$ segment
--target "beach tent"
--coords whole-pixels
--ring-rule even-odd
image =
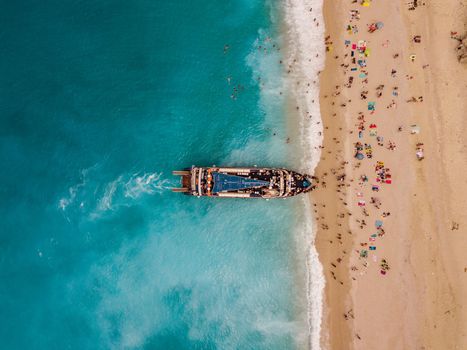
[[[419,134],[420,132],[420,127],[417,125],[411,125],[411,134]]]

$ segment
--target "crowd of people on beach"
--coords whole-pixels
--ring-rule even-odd
[[[403,124],[388,133],[388,125],[384,126],[389,115],[397,113],[399,106],[404,103],[423,103],[423,96],[411,96],[404,101],[400,96],[401,90],[397,84],[400,61],[404,57],[400,52],[388,52],[388,57],[379,57],[375,59],[389,59],[393,65],[383,78],[377,74],[381,82],[370,81],[372,69],[372,49],[378,44],[389,51],[393,48],[390,41],[377,36],[378,40],[373,40],[375,33],[384,32],[384,23],[367,16],[365,7],[378,6],[372,1],[351,1],[355,8],[350,10],[346,29],[348,37],[343,40],[343,47],[335,50],[339,43],[334,42],[329,34],[325,38],[327,56],[339,61],[338,65],[345,77],[345,84],[333,86],[333,92],[323,95],[323,99],[331,99],[329,105],[333,108],[341,109],[349,127],[353,125],[354,129],[349,130],[354,148],[352,161],[344,161],[344,149],[337,149],[336,159],[342,160],[339,167],[323,173],[319,177],[321,187],[325,188],[330,181],[329,176],[336,176],[336,191],[345,209],[337,214],[337,230],[344,226],[344,220],[353,215],[353,220],[347,231],[357,242],[354,247],[357,260],[353,259],[348,261],[359,261],[360,266],[354,263],[350,265],[351,277],[354,281],[361,275],[367,273],[369,265],[375,264],[380,275],[386,277],[390,270],[389,258],[378,254],[386,234],[385,223],[393,218],[383,202],[384,193],[394,186],[391,169],[383,158],[387,151],[398,151],[395,140],[400,133],[420,134],[420,126],[411,125],[409,131]],[[348,251],[342,250],[331,264],[330,274],[335,281],[344,284],[336,270],[345,257],[349,258]],[[418,142],[414,151],[417,160],[424,160],[424,143]],[[322,230],[330,230],[329,219],[323,215],[316,217]],[[329,243],[343,245],[343,233],[335,232],[335,239],[329,239]],[[348,115],[348,106],[357,107],[361,110],[354,115]],[[415,46],[423,41],[421,35],[415,35],[412,41]],[[415,62],[417,58],[415,54],[406,57],[410,62]],[[411,4],[416,7],[425,5],[419,1]],[[350,91],[358,89],[359,98],[354,98],[355,93]],[[315,213],[323,212],[316,203]],[[360,211],[354,209],[352,203],[348,203],[351,197],[354,204]],[[331,154],[333,150],[326,150],[322,147],[325,154]],[[406,75],[406,80],[412,80],[414,76]],[[336,144],[340,141],[335,137],[333,140]],[[354,179],[346,174],[353,173]],[[357,228],[362,232],[352,232]],[[429,68],[425,64],[422,69]],[[334,118],[338,113],[332,113]],[[369,172],[372,167],[374,173]]]

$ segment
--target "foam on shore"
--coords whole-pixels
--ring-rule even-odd
[[[322,134],[323,130],[321,120],[319,100],[319,74],[324,68],[325,57],[324,36],[324,21],[322,13],[322,0],[288,0],[284,6],[287,37],[287,50],[286,67],[288,79],[288,91],[298,108],[297,112],[301,135],[301,140],[304,156],[302,163],[303,170],[312,173],[319,161],[321,153],[320,146],[323,138]]]
[[[298,116],[298,122],[303,159],[300,165],[302,171],[312,174],[320,159],[323,129],[320,112],[319,97],[319,73],[324,67],[325,58],[324,35],[325,28],[322,10],[323,0],[286,0],[284,8],[287,39],[287,51],[286,64],[289,92],[291,98],[295,104],[293,108]],[[323,293],[325,283],[323,271],[314,243],[316,229],[309,200],[304,198],[304,225],[298,229],[297,235],[300,240],[305,242],[305,254],[307,273],[306,293],[307,297],[307,316],[309,329],[308,348],[315,350],[320,348],[320,336],[322,315]]]

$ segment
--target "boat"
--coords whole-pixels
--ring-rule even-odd
[[[173,171],[173,175],[181,176],[181,187],[171,189],[175,192],[180,192],[188,195],[200,197],[204,196],[211,197],[238,198],[263,198],[263,199],[291,197],[311,190],[315,187],[310,176],[301,174],[297,172],[281,168],[269,168],[247,167],[238,168],[234,167],[201,167],[193,166],[180,171]]]

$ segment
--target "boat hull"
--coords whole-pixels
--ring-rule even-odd
[[[173,189],[174,192],[181,192],[187,195],[202,197],[237,198],[260,198],[264,199],[279,198],[286,198],[310,191],[315,187],[312,183],[312,178],[307,175],[303,175],[294,171],[281,168],[269,168],[247,167],[236,168],[232,167],[193,167],[179,171],[174,171],[173,174],[181,177],[181,187]]]

